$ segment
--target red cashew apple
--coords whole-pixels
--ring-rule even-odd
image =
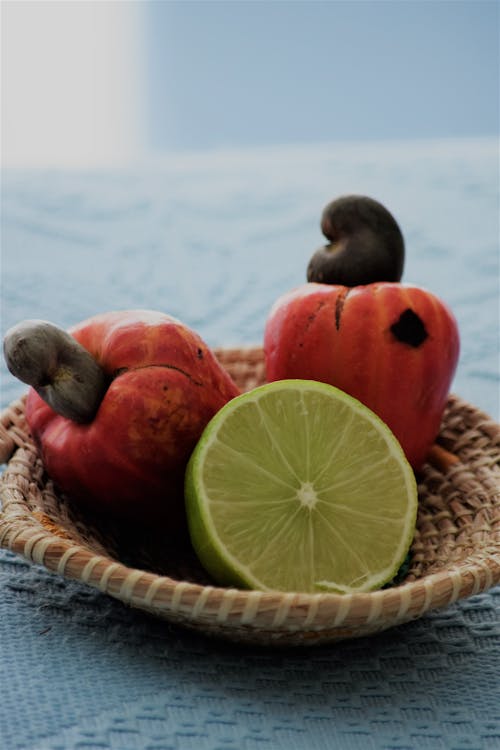
[[[98,315],[83,322],[67,333],[50,324],[38,321],[26,321],[11,329],[5,337],[4,350],[9,369],[22,380],[31,384],[26,403],[26,418],[48,474],[60,489],[71,498],[103,514],[146,521],[162,517],[175,526],[183,516],[183,498],[182,489],[185,465],[206,424],[225,403],[240,392],[207,346],[193,330],[168,315],[151,311],[124,311]]]
[[[264,345],[267,379],[271,381],[289,378],[313,379],[334,385],[360,400],[384,420],[399,440],[408,459],[415,471],[421,467],[438,434],[452,379],[457,365],[459,350],[459,334],[454,316],[445,304],[430,292],[416,286],[385,282],[349,287],[339,285],[309,282],[285,294],[276,301],[268,317],[265,328]]]

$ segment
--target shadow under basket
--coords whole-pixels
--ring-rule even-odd
[[[409,568],[401,583],[374,592],[349,595],[289,593],[238,590],[215,586],[202,570],[188,542],[166,546],[163,540],[100,522],[82,514],[56,492],[41,463],[24,418],[24,398],[12,403],[0,417],[0,460],[7,465],[1,477],[0,545],[62,576],[84,582],[121,601],[170,622],[233,641],[270,645],[301,645],[327,643],[374,633],[419,617],[432,610],[483,591],[500,582],[500,425],[478,409],[453,395],[449,398],[438,443],[459,459],[444,472],[428,462],[418,475],[419,509]],[[216,349],[215,354],[244,391],[265,382],[262,348]]]

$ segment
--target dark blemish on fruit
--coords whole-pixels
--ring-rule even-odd
[[[391,326],[390,329],[395,338],[402,343],[405,343],[417,349],[428,337],[428,333],[422,320],[412,309],[407,308],[400,316],[396,323]]]
[[[338,331],[340,327],[341,318],[345,302],[350,291],[349,287],[339,292],[339,293],[336,299],[335,308],[335,326]]]
[[[317,304],[316,309],[307,316],[307,321],[306,325],[305,332],[307,332],[316,319],[316,318],[320,311],[325,305],[325,300],[320,300]]]
[[[197,352],[197,356],[199,360],[203,359],[203,350],[200,348],[198,348]]]

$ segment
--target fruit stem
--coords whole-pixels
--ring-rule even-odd
[[[451,468],[460,462],[460,459],[455,455],[436,443],[430,447],[427,457],[427,461],[435,468],[445,475]]]
[[[43,400],[57,413],[78,423],[90,422],[96,413],[108,387],[108,380],[103,370],[90,353],[67,332],[48,322],[39,320],[25,320],[8,330],[4,338],[4,354],[8,370],[21,381],[32,386]]]

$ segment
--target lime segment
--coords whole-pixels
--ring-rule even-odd
[[[405,558],[414,535],[417,508],[417,490],[414,474],[392,432],[375,414],[357,400],[330,385],[304,380],[283,380],[261,386],[230,401],[211,419],[192,455],[187,468],[185,487],[187,517],[193,546],[204,568],[222,585],[267,590],[314,592],[326,589],[343,593],[374,590],[393,578]]]

